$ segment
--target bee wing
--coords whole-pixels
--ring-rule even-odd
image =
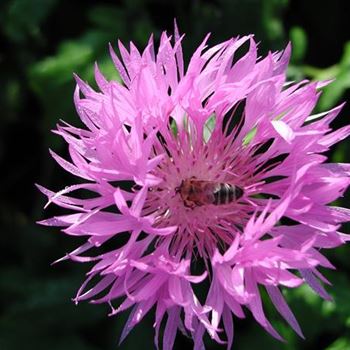
[[[215,197],[214,192],[207,192],[205,195],[206,203],[210,203],[210,204],[214,203],[215,199]]]
[[[216,184],[208,183],[205,190],[207,203],[215,203],[216,199],[217,192],[221,191],[220,190],[220,185]]]

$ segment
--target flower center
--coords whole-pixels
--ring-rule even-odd
[[[162,238],[162,240],[170,240],[168,245],[178,251],[190,251],[196,247],[200,256],[206,256],[219,246],[224,250],[226,246],[231,244],[235,236],[241,232],[252,211],[252,206],[249,197],[256,189],[252,185],[256,181],[253,175],[252,157],[247,147],[237,146],[230,140],[220,132],[213,135],[207,142],[203,139],[197,142],[195,137],[187,131],[181,131],[175,136],[170,132],[159,138],[159,144],[155,149],[165,151],[166,157],[155,170],[154,175],[163,180],[159,185],[150,189],[145,208],[145,213],[154,215],[156,219],[155,225],[162,227],[177,225],[178,229],[171,238]]]

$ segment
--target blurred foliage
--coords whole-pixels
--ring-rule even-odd
[[[60,118],[77,125],[78,120],[73,108],[72,95],[74,88],[73,71],[93,85],[93,65],[96,60],[102,72],[112,79],[118,79],[108,54],[108,41],[115,47],[117,37],[126,42],[133,40],[139,47],[144,47],[151,32],[158,39],[162,30],[172,31],[173,19],[177,19],[181,31],[185,33],[184,46],[186,60],[208,31],[212,33],[211,42],[219,42],[232,36],[254,33],[263,54],[270,50],[282,49],[288,41],[292,41],[293,51],[289,73],[290,79],[336,80],[324,88],[316,112],[326,110],[349,98],[350,78],[350,34],[348,30],[349,2],[338,0],[328,2],[292,0],[197,0],[187,1],[137,0],[133,1],[1,0],[0,5],[0,79],[2,91],[0,95],[1,116],[0,143],[0,155],[2,183],[0,200],[1,238],[3,249],[1,256],[0,281],[2,312],[0,318],[0,349],[9,350],[71,349],[80,350],[115,349],[127,314],[112,318],[107,318],[108,306],[83,303],[77,307],[70,300],[83,279],[87,266],[65,262],[51,268],[50,263],[79,243],[64,238],[56,229],[50,231],[37,226],[34,222],[42,218],[43,197],[35,189],[33,183],[38,182],[57,190],[73,181],[48,157],[47,146],[66,152],[59,139],[49,132]],[[306,340],[299,339],[276,314],[274,308],[266,301],[266,310],[273,323],[288,341],[284,344],[277,342],[263,331],[250,317],[236,322],[234,349],[263,349],[308,350],[315,349],[338,350],[350,349],[350,291],[348,248],[343,247],[327,254],[338,269],[325,274],[334,284],[329,290],[336,303],[324,302],[306,287],[284,292],[302,327]],[[122,344],[119,349],[153,348],[152,316],[148,316]],[[329,155],[334,161],[341,162],[349,161],[349,141],[339,144]],[[340,127],[348,123],[349,107],[345,106],[341,116],[334,123],[334,127]],[[179,335],[175,348],[191,349],[191,341]],[[45,218],[59,211],[48,208]],[[347,197],[336,203],[347,207]],[[208,340],[208,349],[219,348]],[[209,129],[215,120],[208,120]]]

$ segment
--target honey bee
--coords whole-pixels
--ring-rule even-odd
[[[212,204],[213,205],[223,205],[231,203],[237,200],[242,197],[244,193],[243,189],[239,187],[232,184],[210,181],[198,180],[193,177],[189,179],[183,180],[180,186],[176,190],[180,195],[183,201],[185,206],[193,209],[196,206],[200,206]]]

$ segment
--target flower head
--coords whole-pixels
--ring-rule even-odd
[[[350,239],[339,231],[340,223],[350,219],[350,210],[327,205],[343,194],[349,184],[350,165],[326,163],[326,156],[321,154],[349,134],[350,126],[332,132],[329,124],[337,116],[341,106],[320,115],[311,115],[319,96],[318,89],[326,83],[304,81],[296,83],[286,81],[286,70],[290,53],[290,45],[282,52],[270,53],[264,58],[258,57],[256,44],[252,36],[231,39],[208,49],[206,38],[194,53],[185,71],[180,38],[176,28],[174,41],[163,32],[159,48],[155,54],[152,37],[142,54],[131,42],[129,51],[119,42],[120,60],[111,47],[111,56],[123,82],[107,81],[96,65],[95,76],[99,91],[95,91],[78,77],[74,99],[77,111],[85,127],[79,128],[66,124],[58,125],[56,132],[68,142],[71,161],[66,161],[52,151],[52,156],[65,170],[85,181],[55,193],[40,187],[50,202],[77,212],[42,221],[47,225],[61,226],[66,234],[87,237],[87,242],[60,260],[69,259],[80,262],[95,262],[86,281],[76,295],[75,302],[88,299],[95,303],[109,302],[113,315],[127,309],[132,309],[121,339],[155,306],[155,341],[157,348],[160,325],[164,321],[163,349],[171,349],[178,329],[194,338],[194,349],[203,349],[203,333],[231,348],[233,339],[233,319],[245,317],[245,311],[249,309],[257,322],[276,338],[282,339],[265,316],[258,286],[264,286],[277,310],[301,337],[302,332],[279,288],[294,288],[306,283],[323,298],[330,298],[320,281],[327,282],[316,268],[333,266],[320,252],[320,248],[334,248]],[[85,256],[86,251],[115,239],[117,249],[95,256]],[[193,287],[206,281],[209,286],[205,299],[199,301]],[[82,200],[71,193],[77,190],[84,190],[94,194]],[[243,45],[248,51],[237,60],[236,52]],[[91,286],[91,280],[97,275],[100,280]],[[113,304],[121,297],[123,301],[118,305]]]

